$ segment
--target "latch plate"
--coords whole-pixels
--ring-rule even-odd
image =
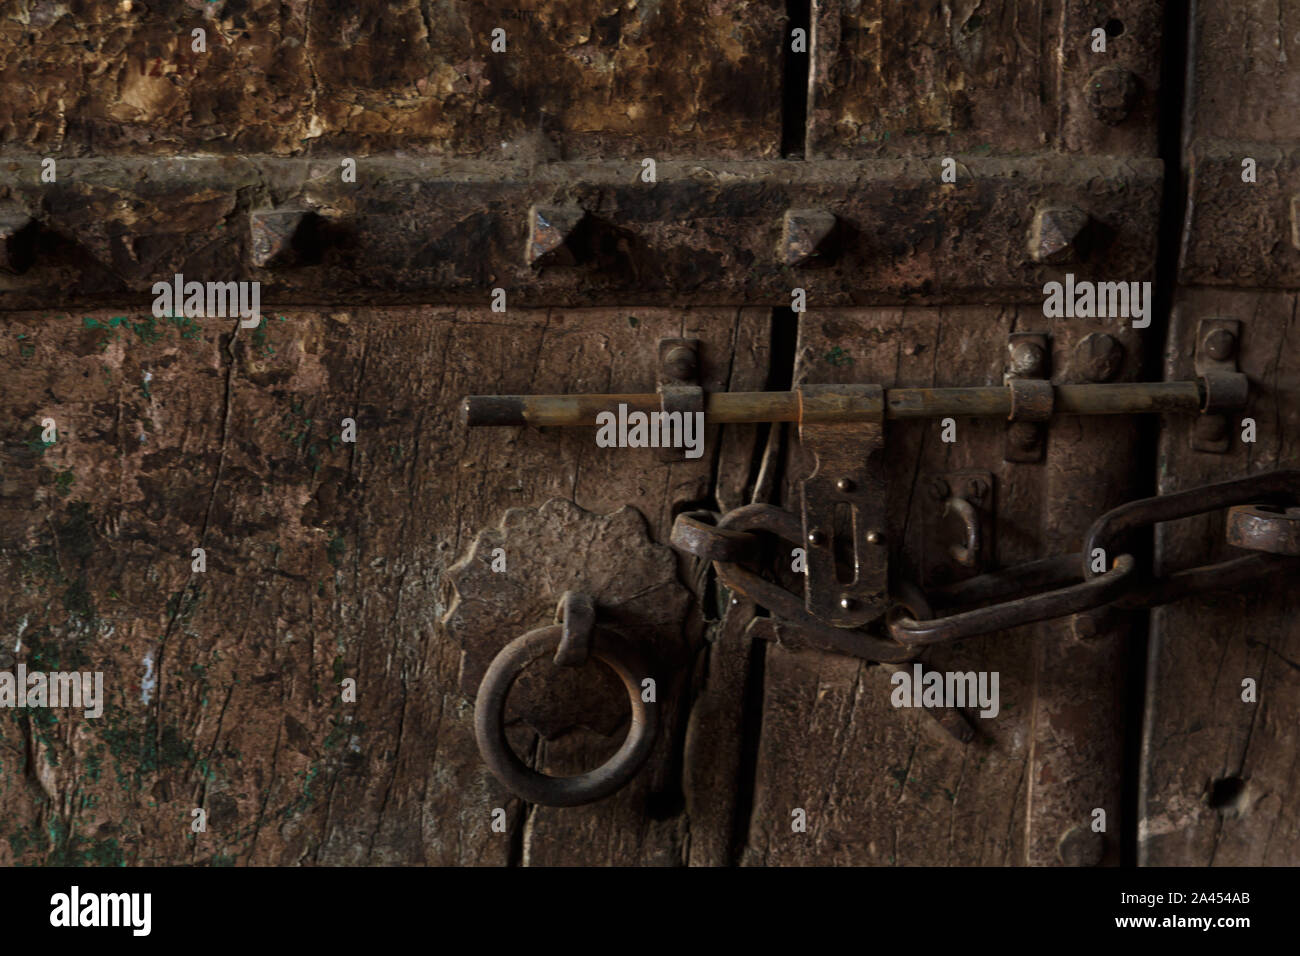
[[[806,559],[805,609],[817,618],[838,627],[857,627],[873,622],[884,613],[887,599],[888,555],[886,524],[886,475],[884,463],[884,389],[877,385],[806,385],[798,388],[800,399],[800,440],[814,463],[812,472],[801,482],[802,518]],[[850,422],[817,421],[821,415],[834,415],[850,405],[870,420]]]

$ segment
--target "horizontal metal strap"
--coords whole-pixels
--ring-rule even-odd
[[[806,289],[808,307],[989,301],[1042,304],[1044,283],[1060,277],[1059,267],[1031,256],[1029,236],[1040,208],[1069,206],[1098,224],[1103,241],[1088,250],[1089,272],[1126,281],[1146,280],[1153,273],[1163,170],[1159,159],[1045,154],[1017,157],[958,155],[959,181],[943,183],[939,160],[785,161],[659,160],[653,182],[642,179],[642,158],[533,164],[385,156],[357,158],[355,181],[343,182],[341,158],[224,157],[60,159],[55,183],[41,182],[39,158],[12,157],[0,222],[9,255],[0,265],[0,288],[9,308],[45,308],[51,299],[70,304],[149,302],[152,284],[180,274],[201,282],[259,280],[263,303],[393,304],[435,302],[489,306],[495,289],[504,290],[508,307],[600,305],[792,305],[794,289]]]

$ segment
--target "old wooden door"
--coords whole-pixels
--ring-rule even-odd
[[[807,450],[791,422],[710,424],[700,457],[597,445],[590,427],[467,427],[459,415],[464,396],[650,392],[664,384],[743,393],[837,384],[897,388],[1004,387],[1004,376],[1060,386],[1192,379],[1205,319],[1240,322],[1223,362],[1250,377],[1253,440],[1187,415],[890,421],[873,469],[891,577],[935,596],[974,575],[1080,550],[1093,518],[1127,500],[1295,465],[1297,363],[1287,347],[1300,249],[1294,183],[1296,3],[1199,3],[1194,26],[1152,0],[964,0],[929,4],[779,0],[301,4],[269,0],[160,4],[89,0],[76,8],[34,1],[0,25],[4,96],[2,421],[0,670],[101,672],[103,712],[16,707],[0,719],[0,863],[888,865],[1294,862],[1295,627],[1285,583],[1151,610],[1094,610],[930,648],[927,669],[999,674],[997,715],[895,707],[893,668],[797,645],[777,620],[669,540],[677,516],[765,503],[798,511]],[[592,596],[598,616],[651,658],[659,725],[652,752],[632,781],[600,802],[557,808],[520,799],[486,769],[474,735],[475,692],[492,659],[512,638],[550,623],[566,591]],[[509,739],[528,766],[555,776],[593,768],[617,750],[628,728],[622,690],[597,664],[570,671],[539,661],[513,687]],[[1066,278],[1153,285],[1143,316],[1047,317],[1044,285]],[[260,318],[189,310],[183,293],[159,309],[157,283],[260,283]],[[1203,564],[1224,534],[1219,511],[1156,535],[1157,567]],[[950,499],[970,505],[983,538],[975,561],[957,562]],[[1180,139],[1184,46],[1191,55],[1185,149]],[[767,569],[798,590],[783,552]]]

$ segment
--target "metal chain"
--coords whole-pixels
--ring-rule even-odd
[[[768,532],[790,543],[805,539],[799,516],[766,503],[737,508],[710,525],[711,516],[697,512],[677,516],[670,541],[676,548],[712,562],[719,581],[799,631],[802,644],[874,661],[896,662],[913,658],[922,648],[1112,605],[1124,608],[1151,608],[1201,591],[1236,587],[1274,573],[1300,569],[1300,470],[1277,471],[1134,501],[1106,512],[1089,528],[1082,553],[1044,559],[972,578],[930,596],[946,607],[996,603],[932,619],[925,609],[927,597],[914,597],[896,602],[884,615],[886,638],[861,629],[835,627],[808,613],[801,598],[742,565],[759,562],[764,544],[757,532]],[[1132,553],[1114,547],[1137,528],[1226,509],[1226,543],[1255,553],[1218,563],[1159,576],[1150,569],[1139,569]],[[905,583],[897,589],[900,594],[916,595],[918,590]]]

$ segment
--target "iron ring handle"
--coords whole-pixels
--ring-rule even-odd
[[[617,674],[628,692],[632,710],[630,727],[621,748],[607,761],[595,769],[574,776],[553,777],[527,767],[512,750],[506,737],[504,713],[508,694],[515,680],[529,664],[558,650],[564,637],[564,626],[557,624],[533,630],[507,644],[491,662],[479,687],[475,707],[475,737],[482,758],[499,781],[522,800],[547,806],[568,807],[594,802],[608,796],[627,784],[644,764],[654,744],[657,727],[656,703],[641,699],[641,681],[650,674],[635,649],[600,628],[591,634],[590,655],[606,664]]]
[[[889,623],[889,633],[901,644],[913,648],[948,642],[1077,613],[1112,603],[1128,592],[1135,562],[1131,555],[1123,554],[1116,559],[1112,568],[1094,579],[1083,583],[949,616],[922,621],[904,617]]]

